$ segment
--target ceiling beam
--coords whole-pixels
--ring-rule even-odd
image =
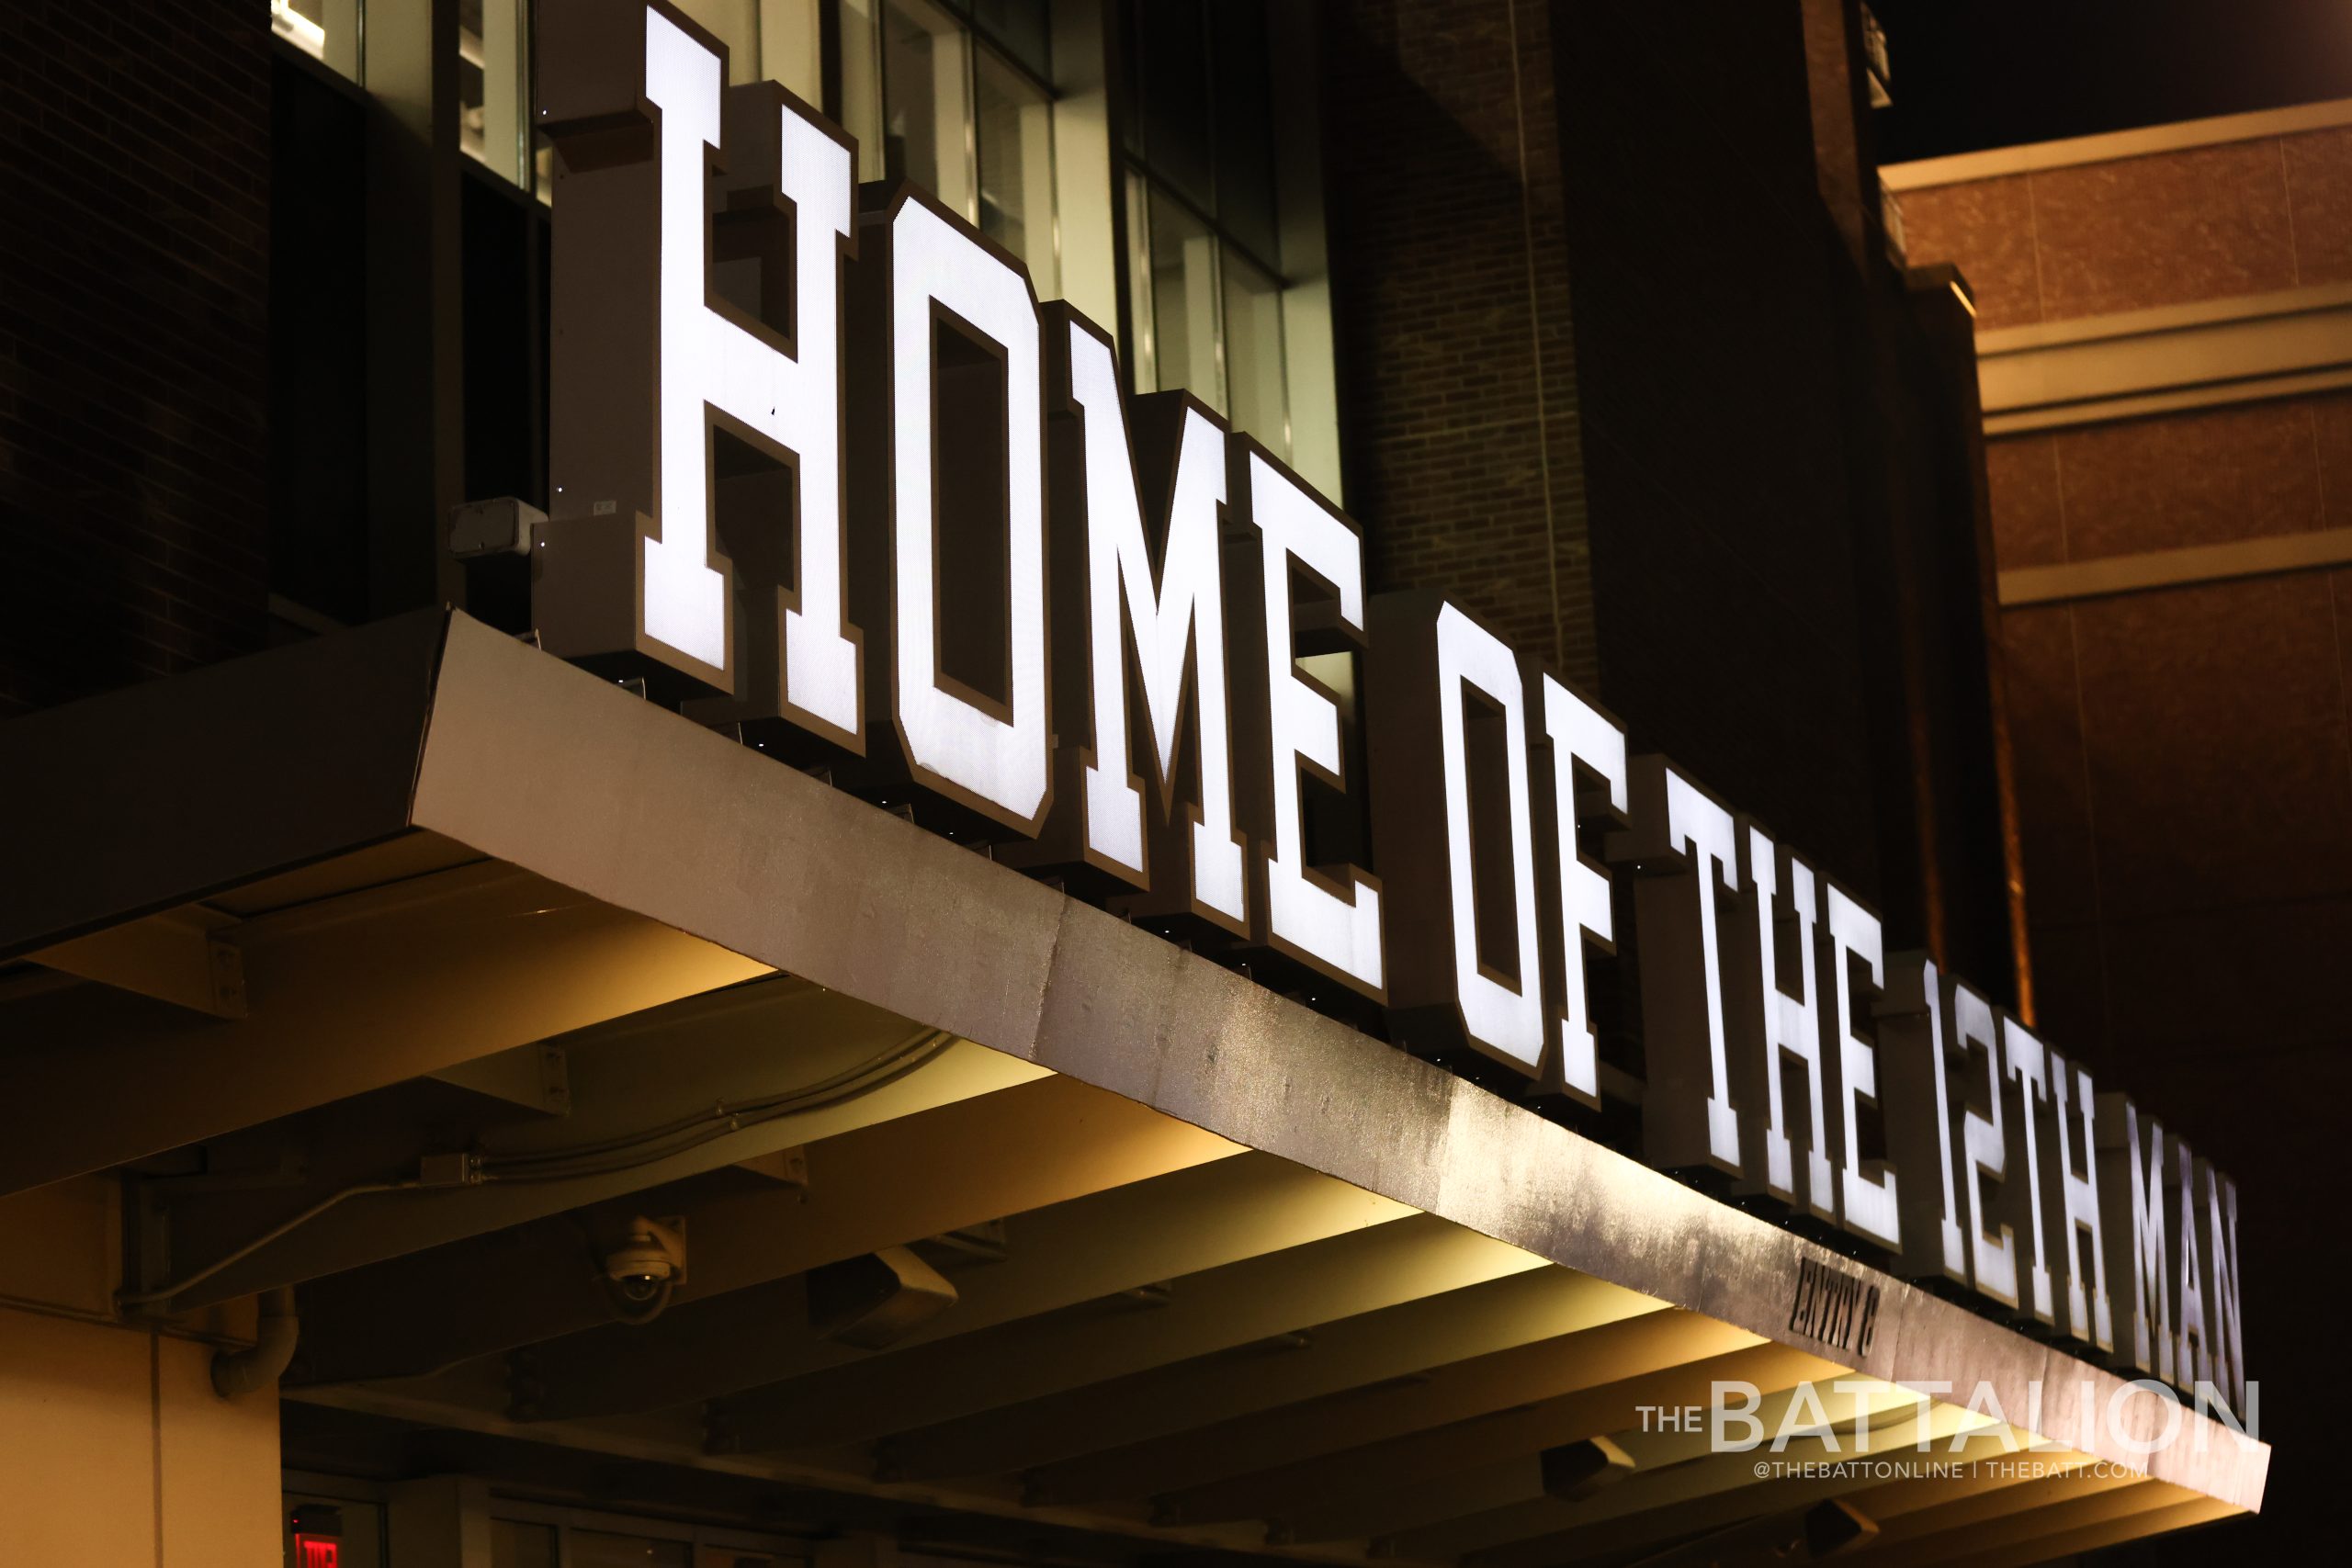
[[[1987,1559],[2034,1562],[2090,1548],[2052,1544],[2060,1540],[2086,1539],[2092,1546],[2107,1544],[2116,1531],[2129,1531],[2133,1521],[2185,1505],[2204,1505],[2217,1509],[2214,1517],[2231,1509],[2186,1489],[2156,1481],[2135,1480],[2116,1487],[2079,1490],[2076,1495],[1996,1520],[1962,1527],[1911,1544],[1898,1558],[1907,1565],[1953,1564]]]
[[[616,1461],[650,1462],[754,1480],[802,1491],[873,1500],[876,1525],[920,1538],[928,1533],[923,1519],[948,1516],[934,1529],[946,1536],[957,1529],[956,1518],[999,1521],[1008,1531],[1039,1540],[1050,1532],[1075,1531],[1118,1543],[1117,1562],[1175,1563],[1185,1558],[1233,1564],[1238,1555],[1332,1568],[1362,1568],[1357,1554],[1329,1549],[1269,1547],[1259,1531],[1243,1527],[1170,1529],[1122,1512],[1029,1508],[1000,1488],[901,1484],[769,1456],[718,1456],[704,1451],[693,1422],[670,1418],[618,1422],[518,1423],[452,1387],[446,1379],[309,1390],[288,1397],[300,1402],[378,1417],[432,1432],[452,1431],[609,1456]]]
[[[1763,1387],[1842,1374],[1834,1364],[1697,1315],[1677,1310],[1652,1314],[1433,1369],[1425,1380],[1277,1410],[1237,1422],[1033,1471],[1028,1477],[1033,1494],[1076,1500],[1128,1495],[1161,1485],[1156,1506],[1169,1517],[1205,1520],[1278,1517],[1299,1506],[1374,1498],[1426,1475],[1614,1432],[1636,1424],[1641,1406],[1679,1407],[1705,1402],[1715,1381],[1743,1381]]]
[[[1575,1268],[1600,1272],[1764,1335],[1787,1337],[1787,1280],[1822,1249],[1225,970],[905,824],[456,615],[440,656],[383,660],[431,723],[420,761],[412,742],[366,778],[393,807],[380,838],[405,820],[681,931],[1142,1100]],[[112,887],[156,840],[241,845],[345,773],[337,716],[368,705],[326,701],[322,731],[301,705],[268,708],[269,676],[329,658],[290,649],[192,677],[153,714],[235,767],[181,769],[204,810],[187,814],[167,790],[165,817],[122,808],[153,794],[155,733],[121,725],[110,701],[27,720],[64,766],[0,772],[0,783],[44,779],[19,819],[80,824],[115,813],[133,841],[100,831],[53,832],[30,886],[74,889],[72,899],[29,903],[28,949],[232,886],[254,867],[312,863],[367,838],[302,839],[300,852],[227,857],[233,866],[94,900],[79,890]],[[545,1035],[472,1039],[455,1051],[416,998],[499,932],[456,920],[425,964],[376,935],[372,974],[345,965],[336,1000],[272,1053],[220,1050],[252,1036],[199,1023],[141,1058],[86,1047],[107,1032],[53,1027],[15,1066],[18,1100],[69,1115],[36,1140],[0,1137],[18,1178],[47,1141],[45,1180],[189,1142],[206,1132],[366,1089],[329,1087],[353,1052],[344,1026],[394,1013],[387,1040],[359,1054],[413,1052],[396,1079]],[[2113,1375],[1859,1264],[1883,1307],[1865,1370],[1890,1374],[1893,1356],[1932,1345],[1952,1359],[1932,1370],[2022,1409],[2032,1381],[2081,1388],[2086,1406],[2120,1386]],[[2258,1502],[2268,1455],[2260,1446],[2177,1444],[2148,1461],[2162,1473],[2245,1504]],[[562,974],[524,964],[481,989],[530,1007],[581,993]],[[146,1124],[111,1101],[166,1106],[175,1134],[97,1157],[81,1141]],[[613,965],[571,942],[563,952],[593,991]],[[257,768],[240,753],[262,739],[311,767]],[[783,872],[796,897],[779,899],[775,876],[710,876],[721,863]],[[184,1114],[181,1089],[196,1108],[224,1081],[237,1086],[234,1100]],[[274,1005],[249,961],[247,985],[260,1011]],[[647,814],[646,798],[694,803],[694,809]],[[561,790],[521,790],[517,779],[564,779]],[[499,1033],[459,1013],[458,1028]]]
[[[512,867],[486,862],[317,901],[223,928],[212,940],[232,942],[241,958],[247,1017],[212,1017],[107,987],[81,984],[9,1002],[12,1103],[40,1111],[11,1118],[0,1145],[0,1194],[114,1167],[513,1047],[768,973],[768,966]]]
[[[1340,1495],[1294,1505],[1276,1514],[1274,1521],[1282,1539],[1302,1543],[1393,1536],[1407,1530],[1565,1499],[1546,1490],[1536,1455],[1572,1439],[1527,1444],[1481,1465],[1414,1477],[1395,1476],[1375,1495],[1355,1487]],[[1709,1453],[1712,1438],[1708,1431],[1650,1431],[1635,1419],[1604,1435],[1634,1461],[1631,1473],[1613,1477],[1612,1493],[1629,1480],[1645,1478]],[[1779,1432],[1796,1406],[1795,1389],[1812,1386],[1801,1382],[1760,1396],[1754,1413],[1768,1435]],[[1911,1396],[1900,1393],[1864,1399],[1872,1417],[1915,1406]],[[1807,1457],[1819,1450],[1814,1444],[1804,1450]],[[1845,1415],[1842,1408],[1827,1412],[1832,1417]],[[1792,1442],[1792,1458],[1801,1445]]]
[[[657,1190],[626,1202],[685,1220],[690,1268],[664,1316],[631,1331],[627,1367],[654,1370],[673,1339],[707,1337],[702,1322],[712,1303],[831,1261],[1049,1204],[1069,1197],[1244,1155],[1238,1145],[1073,1079],[1047,1075],[848,1131],[806,1145],[806,1189],[749,1179]],[[417,1375],[473,1357],[596,1329],[611,1323],[610,1303],[582,1252],[593,1216],[571,1212],[316,1280],[304,1291],[306,1382]],[[467,1300],[465,1314],[430,1311],[433,1302]]]
[[[1400,1555],[1432,1551],[1459,1556],[1468,1568],[1528,1568],[1589,1560],[1736,1525],[1756,1516],[1800,1508],[1864,1489],[1878,1479],[1864,1467],[1757,1480],[1754,1466],[1776,1458],[1796,1463],[1798,1443],[1783,1454],[1727,1453],[1690,1461],[1687,1479],[1675,1473],[1623,1483],[1589,1503],[1531,1506],[1418,1531],[1406,1531],[1377,1545]],[[1939,1462],[1962,1463],[2016,1457],[2019,1439],[2006,1427],[1965,1438],[1956,1449],[1940,1443],[1932,1457]],[[1810,1458],[1826,1458],[1816,1447]]]
[[[2216,1499],[2192,1496],[2191,1500],[2155,1506],[2110,1519],[2061,1530],[2031,1540],[1953,1560],[1953,1568],[2026,1568],[2030,1565],[2064,1560],[2151,1536],[2192,1529],[2241,1514],[2246,1511]]]
[[[1129,1102],[1058,1077],[1048,1081],[1110,1101],[1090,1119],[1040,1119],[999,1133],[996,1157],[975,1165],[935,1155],[900,1173],[910,1185],[952,1194],[967,1207],[1020,1173],[1021,1194],[1044,1203],[996,1204],[974,1220],[1007,1216],[1005,1258],[954,1271],[958,1301],[888,1349],[891,1356],[1189,1275],[1198,1274],[1406,1219],[1414,1210],[1270,1156],[1247,1151]],[[875,1361],[876,1353],[828,1339],[809,1328],[800,1280],[779,1280],[770,1286],[671,1311],[641,1328],[615,1325],[535,1347],[527,1355],[548,1418],[618,1413],[698,1401]],[[955,1227],[900,1225],[872,1245],[900,1245]],[[846,1194],[869,1206],[878,1194]],[[1213,1159],[1211,1145],[1238,1157]],[[1132,1130],[1145,1117],[1152,1137]],[[1065,1153],[1075,1140],[1083,1157]]]
[[[650,1141],[596,1156],[593,1171],[545,1179],[525,1168],[491,1168],[484,1179],[443,1187],[361,1194],[175,1298],[189,1307],[334,1273],[597,1202],[1046,1077],[1040,1069],[958,1040],[896,1077],[876,1077],[868,1087],[811,1096],[807,1107],[727,1131],[716,1107],[802,1091],[937,1043],[888,1014],[789,978],[775,978],[686,1001],[564,1039],[572,1108],[569,1117],[518,1117],[483,1130],[474,1118],[441,1130],[438,1147],[469,1147],[486,1158],[513,1159],[623,1145],[650,1129],[690,1125],[699,1116],[718,1136]],[[171,1236],[176,1272],[225,1255],[341,1189],[416,1175],[424,1150],[417,1123],[367,1102],[322,1108],[289,1129],[265,1129],[244,1141],[262,1145],[291,1136],[309,1151],[307,1178],[292,1190],[266,1185],[200,1191],[173,1209]],[[459,1091],[414,1085],[388,1096],[393,1101]]]
[[[233,917],[197,903],[162,911],[28,954],[29,961],[67,975],[105,984],[216,1017],[241,1018],[246,1010],[240,953],[233,943],[219,939],[217,932],[235,923]]]
[[[1393,1491],[1377,1500],[1354,1499],[1342,1506],[1306,1506],[1269,1519],[1269,1539],[1289,1544],[1311,1544],[1363,1540],[1536,1500],[1547,1496],[1541,1451],[1530,1451],[1472,1468],[1454,1470]]]
[[[915,1479],[1014,1471],[1170,1433],[1200,1429],[1279,1407],[1424,1373],[1432,1367],[1663,1310],[1658,1303],[1590,1277],[1547,1268],[1447,1290],[1427,1290],[1408,1300],[1338,1317],[1299,1315],[1300,1337],[1230,1355],[1159,1367],[896,1434],[880,1450],[880,1462],[889,1472]]]
[[[1937,1438],[1949,1438],[1966,1413],[1938,1410],[1925,1424],[1910,1417],[1917,1411],[1917,1397],[1899,1388],[1841,1396],[1823,1387],[1812,1404],[1813,1385],[1802,1384],[1760,1397],[1757,1412],[1766,1444],[1755,1453],[1718,1451],[1716,1435],[1709,1429],[1666,1431],[1623,1430],[1611,1438],[1634,1459],[1634,1473],[1588,1500],[1573,1500],[1538,1495],[1383,1536],[1399,1552],[1419,1552],[1442,1542],[1442,1555],[1458,1557],[1532,1536],[1549,1536],[1574,1526],[1583,1541],[1613,1522],[1636,1517],[1684,1517],[1686,1511],[1724,1493],[1755,1487],[1754,1465],[1759,1458],[1792,1465],[1905,1452],[1924,1429]],[[1848,1429],[1802,1437],[1782,1435],[1815,1417]],[[1861,1449],[1851,1428],[1866,1414],[1873,1425],[1870,1449]],[[1754,1491],[1750,1505],[1788,1486],[1783,1483]],[[1747,1516],[1743,1506],[1717,1523],[1729,1523]]]
[[[878,1005],[1147,1102],[1188,1121],[1579,1269],[1774,1338],[1790,1339],[1788,1289],[1803,1264],[1830,1258],[1818,1245],[1735,1208],[1260,986],[1252,979],[971,853],[458,616],[451,617],[413,801],[414,823]],[[1881,1296],[1875,1332],[1859,1370],[1890,1377],[1896,1354],[1939,1346],[1951,1359],[1930,1369],[1960,1387],[1985,1383],[2006,1409],[2025,1409],[2032,1382],[2057,1385],[2064,1417],[2119,1389],[2123,1380],[1880,1270],[1839,1261]],[[2241,1503],[2258,1502],[2268,1456],[2263,1446],[2175,1444],[2147,1461],[2158,1473]],[[788,869],[795,897],[778,898],[774,877],[711,877],[701,868],[738,863]],[[637,807],[647,797],[697,802],[697,809],[649,817]],[[561,792],[517,793],[514,778],[566,778]]]
[[[1183,1360],[1236,1349],[1317,1325],[1544,1268],[1532,1256],[1430,1216],[1413,1214],[1402,1220],[1173,1280],[1159,1305],[1117,1302],[1013,1324],[839,1367],[720,1401],[712,1410],[715,1437],[744,1451],[800,1449],[865,1440],[1018,1404]]]
[[[1867,1548],[1852,1553],[1856,1561],[1902,1559],[1906,1562],[1922,1542],[1960,1532],[1978,1530],[1997,1520],[2113,1489],[2139,1484],[2143,1478],[2110,1469],[2091,1470],[2097,1461],[2083,1454],[2038,1450],[2031,1457],[2035,1471],[2049,1467],[2046,1473],[2035,1473],[2021,1466],[1982,1465],[1957,1475],[1918,1474],[1883,1483],[1853,1495],[1849,1501],[1881,1528]]]

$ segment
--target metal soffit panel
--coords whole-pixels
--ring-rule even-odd
[[[0,959],[391,837],[402,831],[447,617],[424,611],[293,649],[261,654],[24,716],[0,726],[0,818],[40,829],[0,836]]]
[[[1753,1382],[1774,1410],[1797,1382],[1859,1374],[1986,1382],[2013,1412],[2035,1378],[2104,1400],[2116,1380],[1957,1307],[1853,1264],[469,620],[375,649],[383,689],[429,676],[429,713],[382,711],[372,754],[414,786],[405,813],[313,822],[294,845],[269,788],[216,790],[200,865],[165,841],[107,885],[107,911],[65,910],[59,936],[200,898],[248,923],[249,1018],[182,1017],[97,985],[1,1000],[7,1023],[49,1021],[60,1043],[28,1043],[30,1104],[109,1077],[247,1063],[267,1092],[149,1095],[135,1122],[68,1117],[10,1140],[0,1190],[207,1139],[253,1163],[307,1140],[316,1182],[345,1180],[472,1092],[415,1077],[554,1034],[573,1065],[567,1139],[641,1123],[762,1070],[786,1080],[924,1025],[967,1041],[881,1096],[764,1127],[629,1179],[379,1197],[245,1260],[199,1296],[302,1280],[309,1354],[287,1396],[288,1462],[369,1437],[457,1465],[581,1468],[581,1490],[651,1498],[735,1486],[730,1507],[839,1522],[872,1509],[905,1540],[1103,1562],[1182,1555],[1516,1564],[1767,1561],[1815,1509],[1851,1508],[1879,1529],[1840,1553],[1879,1562],[2029,1562],[2256,1506],[2268,1450],[2174,1444],[2144,1479],[2044,1445],[2038,1471],[1756,1480],[1748,1460],[1640,1427],[1642,1408],[1704,1404],[1715,1380]],[[959,1295],[945,1315],[877,1351],[811,1333],[808,1269],[1002,1218],[997,1249],[942,1263]],[[642,1327],[614,1324],[574,1270],[583,1228],[640,1210],[687,1223],[694,1265],[668,1314]],[[1835,1351],[1789,1329],[1789,1282],[1808,1258],[1870,1279],[1883,1297],[1868,1353]],[[197,1253],[215,1254],[304,1197],[266,1187],[209,1194],[174,1226]],[[188,699],[194,738],[207,707],[319,683],[316,644],[254,660]],[[144,761],[86,719],[51,794]],[[367,728],[299,722],[259,752],[273,770]],[[1996,1427],[1948,1406],[1929,1416],[1972,1456],[1997,1456]],[[310,1048],[356,995],[371,1016],[334,1054]],[[1609,1441],[1632,1468],[1598,1492],[1577,1476]],[[768,1162],[801,1144],[806,1186],[779,1185]],[[543,1135],[511,1106],[492,1142]],[[2044,1408],[2043,1431],[2073,1432],[2071,1411]],[[1806,1438],[1785,1459],[1828,1457]]]
[[[2121,1381],[1889,1276],[1877,1275],[1161,941],[460,616],[453,617],[417,784],[414,823],[773,966],[1103,1089],[1578,1270],[1773,1338],[1787,1338],[1790,1282],[1805,1258],[1865,1275],[1882,1292],[1878,1334],[1855,1368],[1868,1377],[1947,1377],[1958,1386],[1990,1385],[2005,1410],[2025,1410],[2039,1381],[2046,1430],[2077,1431],[2075,1402],[2086,1394],[2104,1405]],[[2258,1506],[2268,1456],[2219,1437],[2143,1458],[2119,1445],[2102,1455],[2238,1506]],[[552,783],[526,794],[512,787],[518,777]]]

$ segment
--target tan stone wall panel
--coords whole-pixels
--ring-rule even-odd
[[[2032,210],[2044,320],[2057,321],[2293,288],[2296,270],[2284,171],[2275,141],[2232,144],[2032,175]]]
[[[2311,1091],[2286,1063],[2324,1055],[2352,1055],[2335,1050],[2345,1036],[2339,993],[2311,981],[2313,975],[2340,970],[2352,943],[2352,895],[2287,903],[2267,902],[2240,908],[2186,911],[2145,919],[2119,919],[2108,927],[2105,956],[2114,1036],[2128,1044],[2134,1063],[2177,1062],[2214,1086],[2234,1083],[2248,1061],[2266,1061],[2278,1081],[2256,1100],[2271,1108],[2267,1115],[2247,1107],[2246,1118],[2214,1114],[2197,1093],[2164,1100],[2170,1125],[2193,1113],[2222,1131],[2278,1124],[2277,1107]],[[2231,1158],[2205,1135],[2198,1150],[2240,1171],[2256,1162]],[[2265,998],[2260,1028],[2247,1026],[2247,997]],[[2221,1059],[2238,1065],[2235,1071],[2216,1070]]]
[[[2013,744],[2029,905],[2037,931],[2044,921],[2082,922],[2097,919],[2096,869],[2080,719],[2070,606],[2057,604],[2007,612],[2003,618],[2008,723]]]
[[[1979,330],[1995,330],[2352,280],[2352,128],[2216,145],[1899,192],[1907,260],[1915,266],[1950,261],[1960,267],[1976,296]]]
[[[2034,219],[2027,175],[1904,192],[1899,198],[1906,254],[1915,266],[1947,261],[1958,265],[1973,294],[1979,331],[2034,323],[2044,320],[2034,249]]]
[[[2109,930],[2096,921],[2064,924],[2035,919],[2030,926],[2030,949],[2034,976],[2035,1028],[2044,1040],[2060,1042],[2070,1055],[2109,1060],[2116,1034],[2110,1022]]]
[[[160,1568],[247,1568],[277,1562],[281,1551],[281,1484],[277,1399],[267,1392],[223,1401],[209,1384],[211,1345],[66,1317],[0,1308],[0,1563],[156,1565]]]
[[[2279,143],[2290,199],[2299,283],[2305,286],[2352,280],[2352,129],[2340,129],[2282,139]]]
[[[5,1560],[28,1564],[151,1564],[156,1561],[150,1352],[146,1335],[53,1317],[0,1311],[0,1532],[5,1532]]]
[[[2292,399],[2069,429],[2052,437],[2064,521],[2064,559],[2081,560],[2311,531],[2323,526],[2320,472],[2314,448],[2312,411],[2307,400]],[[2017,527],[1999,516],[2007,497],[1995,491],[1996,542],[2005,545]],[[2004,569],[2033,562],[2009,560],[2005,548],[1999,562]]]
[[[1986,477],[1996,561],[2000,570],[2060,563],[2066,558],[2064,518],[2054,437],[2039,434],[1988,441],[1985,445]]]
[[[2327,576],[2307,572],[2086,602],[2073,607],[2101,896],[2109,914],[2137,917],[2352,894],[2352,737],[2346,733],[2336,619]]]
[[[281,1484],[277,1399],[272,1390],[224,1401],[210,1386],[211,1347],[188,1340],[164,1339],[158,1373],[160,1405],[160,1486],[165,1540],[164,1568],[245,1568],[275,1562],[281,1550]]]
[[[2352,527],[2352,396],[2332,396],[2310,400],[2325,527]]]

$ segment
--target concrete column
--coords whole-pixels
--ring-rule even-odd
[[[273,1390],[226,1401],[213,1392],[210,1359],[240,1318],[250,1324],[250,1305],[169,1329],[119,1324],[110,1312],[120,1247],[115,1183],[95,1177],[41,1188],[0,1201],[0,1508],[10,1562],[167,1565],[171,1568],[245,1568],[279,1560],[281,1488],[277,1395]]]

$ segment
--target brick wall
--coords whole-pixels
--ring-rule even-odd
[[[1976,294],[1980,328],[1989,330],[2352,280],[2352,128],[2256,139],[1905,191],[1897,198],[1912,262],[1951,261],[1962,266]]]
[[[2132,1078],[2211,1069],[2217,1053],[2315,1053],[2352,1040],[2306,976],[2352,936],[2352,680],[2343,627],[2352,614],[2352,573],[2337,570],[2188,585],[2128,595],[2017,606],[2003,613],[2036,991],[2043,1027]],[[2352,173],[2352,139],[2324,130],[1911,191],[1901,198],[1912,259],[1949,255],[1977,268],[1982,326],[2052,321],[2352,278],[2352,254],[2335,234],[2342,204],[2327,194]],[[1985,446],[1997,565],[2013,570],[2352,526],[2352,393],[2283,397],[2004,434]],[[2267,1164],[2274,1134],[2210,1092],[2166,1097],[2217,1156]]]
[[[2248,1221],[2285,1253],[2296,1227],[2268,1203],[2295,1204],[2303,1169],[2330,1168],[2332,1132],[2245,1102],[2256,1086],[2280,1102],[2352,1093],[2352,1035],[2328,979],[2352,944],[2352,571],[2335,570],[2199,583],[2133,594],[2012,607],[2004,613],[2036,988],[2044,1024],[2175,1111],[2168,1122],[2238,1174],[2248,1188]],[[2352,394],[2283,399],[2006,437],[1988,444],[1998,555],[2010,568],[2352,526]]]
[[[1325,150],[1350,510],[1367,526],[1374,588],[1424,586],[1445,590],[1517,646],[1550,656],[1569,677],[1589,684],[1595,672],[1558,135],[1550,59],[1551,9],[1534,0],[1368,0],[1327,9],[1329,116]]]
[[[266,308],[269,198],[269,33],[259,0],[205,0],[127,10],[23,0],[0,10],[0,714],[40,706],[236,654],[260,643],[265,623]]]
[[[1374,585],[1441,588],[1524,648],[1544,650],[1621,715],[1638,747],[1666,750],[1872,896],[1879,857],[1845,436],[1859,284],[1822,198],[1801,4],[1716,8],[1679,22],[1641,4],[1368,0],[1329,9],[1327,160],[1350,505],[1368,529]]]
[[[2287,1380],[2336,1326],[2332,1303],[2294,1282],[2310,1258],[2310,1216],[2351,1201],[2328,1108],[2352,1097],[2352,1037],[2336,985],[2352,932],[2352,573],[2340,569],[2184,584],[2149,592],[2012,606],[2002,616],[2038,1023],[2240,1181],[2248,1371],[2273,1385],[2261,1415],[2275,1453],[2264,1517],[2232,1528],[2235,1541],[2147,1542],[2132,1561],[2200,1562],[2223,1550],[2269,1562],[2309,1556],[2335,1529],[2324,1513],[2325,1406],[2294,1397]],[[1956,259],[1977,288],[1981,329],[1998,330],[2352,280],[2352,132],[2324,130],[1903,192],[1900,201],[1911,260]],[[2012,433],[1985,443],[1996,559],[2006,570],[2352,526],[2352,393],[2293,396]]]
[[[1597,0],[1555,7],[1555,61],[1566,181],[1600,692],[1644,745],[1665,750],[1871,900],[1880,895],[1880,850],[1858,565],[1853,419],[1872,404],[1859,355],[1863,285],[1820,197],[1802,7],[1796,4],[1675,8]]]
[[[1957,534],[1971,553],[1977,476],[1949,394],[1968,368],[1931,343],[1855,193],[1874,186],[1849,69],[1856,17],[1841,0],[1666,9],[1625,0],[1529,5],[1521,0],[1364,1],[1330,9],[1326,150],[1349,502],[1367,529],[1374,585],[1437,587],[1599,694],[1641,750],[1663,750],[1886,914],[1890,937],[1916,942],[1951,927],[1928,905],[2006,909],[2005,898],[1954,892],[1955,879],[2001,889],[2000,857],[1969,853],[1943,877],[1925,861],[1952,857],[1990,795],[1954,758],[1991,754],[1982,705],[1949,700],[1966,671],[1931,671],[1939,752],[1927,759],[1910,743],[1894,612],[1903,571],[1952,574],[1895,541]],[[2007,964],[2007,914],[1997,914],[1954,948]],[[1921,487],[1922,452],[1959,468]],[[1932,582],[1916,593],[1939,616],[1955,610]],[[1971,571],[1958,610],[1982,623]]]

